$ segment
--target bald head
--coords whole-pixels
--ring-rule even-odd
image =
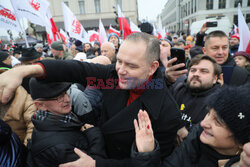
[[[115,47],[113,43],[109,42],[104,42],[101,46],[101,55],[106,56],[112,61],[115,55]]]

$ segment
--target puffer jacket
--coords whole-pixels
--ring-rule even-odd
[[[23,87],[19,86],[16,91],[13,99],[8,110],[3,118],[3,122],[4,121],[11,127],[12,131],[16,133],[19,137],[22,143],[23,142],[26,146],[27,144],[27,139],[31,139],[32,132],[34,126],[31,120],[31,116],[35,113],[36,109],[36,107],[31,97],[26,91]]]

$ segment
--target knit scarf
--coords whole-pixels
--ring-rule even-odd
[[[153,77],[154,76],[150,76],[149,79],[142,84],[138,87],[129,91],[129,97],[127,102],[127,106],[128,106],[135,100],[139,97],[145,92],[147,83],[151,81]]]

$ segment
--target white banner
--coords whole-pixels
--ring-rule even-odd
[[[83,27],[80,22],[67,6],[62,1],[62,8],[64,17],[64,21],[65,29],[69,34],[70,37],[75,38],[83,42],[84,43],[89,42],[89,38],[87,33]]]
[[[1,5],[0,6],[0,27],[5,29],[8,30],[14,30],[18,32],[22,32],[17,19],[13,11],[10,10],[6,8]]]
[[[44,19],[46,16],[47,9],[49,8],[49,2],[46,1],[48,0],[11,0],[12,2],[13,7],[18,17],[24,17],[28,19],[31,22],[38,25],[45,26],[46,23],[45,23]]]

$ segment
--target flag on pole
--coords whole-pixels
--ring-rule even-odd
[[[166,33],[162,26],[161,18],[159,16],[158,23],[158,27],[157,25],[158,30],[157,28],[158,34],[158,39],[164,39],[166,35]]]
[[[240,2],[238,5],[238,26],[240,39],[240,43],[238,51],[244,51],[249,53],[250,55],[250,32],[243,15],[240,9]]]
[[[114,33],[116,33],[119,37],[120,35],[120,31],[117,30],[112,27],[111,24],[110,24],[108,32],[109,34]]]
[[[79,40],[84,43],[85,43],[89,42],[89,38],[87,33],[83,27],[80,22],[67,6],[62,1],[62,8],[64,17],[64,21],[65,29],[69,34],[70,37],[75,38]]]
[[[64,32],[61,28],[60,31],[60,36],[66,45],[69,41],[69,38],[66,32]]]
[[[117,6],[118,14],[118,20],[121,32],[122,31],[123,31],[124,39],[129,35],[131,34],[131,30],[130,26],[127,21],[120,8],[118,4]]]
[[[142,32],[141,31],[137,26],[137,25],[130,20],[130,26],[132,33],[138,32]]]
[[[99,33],[94,30],[89,30],[88,33],[90,43],[91,42],[95,41],[99,41],[100,43],[99,38]]]
[[[5,29],[8,30],[14,30],[18,32],[22,32],[16,17],[13,11],[10,10],[1,5],[0,6],[0,27]]]
[[[49,45],[53,42],[60,40],[60,34],[57,27],[56,28],[56,24],[55,24],[49,9],[48,7],[47,11],[46,20],[46,24],[45,24],[47,35],[48,43]]]
[[[101,44],[108,41],[105,29],[101,20],[100,18],[99,21],[99,40]]]
[[[48,0],[11,0],[13,8],[17,15],[17,17],[24,17],[28,19],[31,22],[38,25],[45,26],[45,22],[47,22],[43,19],[46,18],[47,10],[49,7],[49,2],[46,1]]]

